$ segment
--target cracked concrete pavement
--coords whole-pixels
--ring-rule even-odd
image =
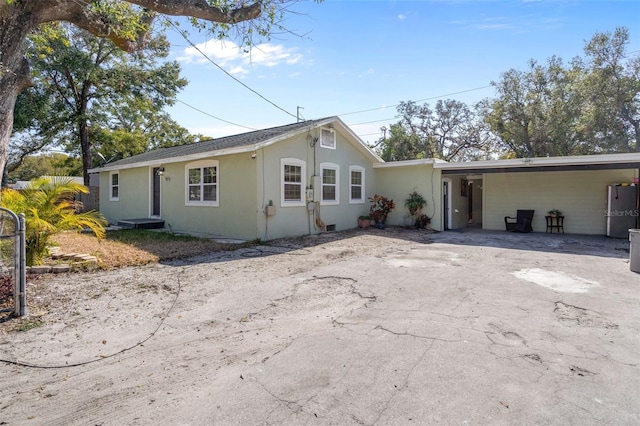
[[[50,276],[49,286],[79,295],[97,288],[96,293],[70,307],[67,316],[24,333],[0,336],[0,358],[16,363],[1,363],[0,425],[129,424],[222,425],[307,424],[316,425],[503,424],[614,425],[637,424],[640,414],[640,274],[629,271],[628,242],[597,237],[481,232],[423,234],[409,229],[339,233],[213,255],[183,262],[83,275],[72,283],[67,276]],[[140,290],[128,294],[123,288]]]

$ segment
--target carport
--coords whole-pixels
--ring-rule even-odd
[[[433,168],[441,170],[443,230],[470,227],[480,227],[487,230],[504,230],[504,216],[514,216],[518,209],[532,209],[536,211],[533,220],[533,232],[544,232],[548,229],[545,217],[550,209],[562,210],[565,219],[564,227],[566,233],[579,234],[608,235],[607,226],[612,215],[608,195],[608,186],[614,185],[635,187],[635,202],[614,214],[627,217],[637,228],[638,212],[638,180],[640,165],[640,153],[626,153],[585,156],[556,157],[479,161],[460,163],[435,163]]]

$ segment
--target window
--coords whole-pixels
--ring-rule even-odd
[[[111,172],[110,175],[110,201],[119,201],[119,172]]]
[[[336,149],[336,143],[335,132],[332,128],[328,129],[321,129],[321,138],[320,145],[325,148]]]
[[[349,185],[350,191],[350,203],[356,204],[365,202],[365,171],[363,167],[357,166],[350,166],[349,170],[350,172],[350,181]]]
[[[339,204],[339,166],[331,163],[320,163],[322,185],[321,200],[323,204]]]
[[[209,161],[201,161],[187,164],[185,168],[186,174],[186,205],[201,206],[219,206],[219,184],[218,161]]]
[[[305,162],[301,160],[293,158],[283,158],[281,161],[281,180],[282,184],[281,197],[281,206],[305,206],[305,196],[304,192],[305,188],[305,177],[306,171]]]

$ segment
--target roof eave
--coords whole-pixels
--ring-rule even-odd
[[[138,162],[120,165],[105,165],[105,166],[88,170],[89,173],[95,173],[143,167],[149,167],[196,160],[227,155],[238,154],[252,152],[256,150],[256,145],[247,145],[243,146],[211,151],[194,154],[175,157]]]
[[[640,153],[623,153],[621,154],[607,154],[576,156],[556,157],[545,157],[523,158],[503,160],[496,160],[476,161],[453,163],[438,163],[433,167],[445,170],[486,169],[503,168],[524,168],[528,167],[535,168],[540,167],[593,165],[600,164],[622,164],[636,161],[640,161]]]

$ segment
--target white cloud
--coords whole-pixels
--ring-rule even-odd
[[[248,74],[249,72],[248,70],[241,66],[237,66],[227,70],[230,74],[237,76],[244,76]]]
[[[222,67],[232,69],[231,73],[246,75],[249,71],[246,66],[260,67],[258,66],[273,67],[282,64],[293,65],[299,63],[303,57],[292,48],[286,48],[286,46],[269,43],[264,43],[254,46],[249,52],[245,52],[240,46],[231,41],[226,41],[213,39],[185,49],[176,59],[184,64],[195,63],[206,63],[209,61],[198,51],[200,51],[214,62]]]
[[[403,14],[399,14],[397,17],[398,20],[402,21],[406,19],[407,17],[407,16]]]
[[[368,75],[372,75],[375,74],[375,70],[373,68],[369,68],[367,71],[358,75],[358,78],[361,78]]]

